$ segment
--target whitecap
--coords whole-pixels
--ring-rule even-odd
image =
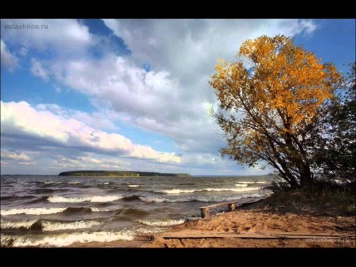
[[[58,203],[69,203],[88,202],[110,202],[118,200],[123,198],[123,196],[100,196],[84,197],[80,198],[70,197],[53,196],[51,196],[53,197],[49,197],[48,200],[49,202]]]
[[[183,219],[176,220],[170,219],[163,219],[161,220],[138,220],[138,222],[139,222],[146,225],[153,226],[171,226],[181,224],[185,222],[185,220]]]
[[[18,209],[2,210],[0,211],[3,216],[13,215],[20,214],[35,215],[39,215],[52,214],[59,213],[65,210],[67,208],[25,208],[23,209]]]
[[[23,228],[28,229],[38,220],[27,220],[13,221],[9,221],[1,220],[1,229],[16,229]]]
[[[101,223],[96,221],[85,221],[65,222],[58,222],[42,221],[43,231],[51,231],[66,230],[81,229],[90,228],[94,226],[98,226],[102,224]]]
[[[79,232],[71,233],[55,234],[43,236],[25,235],[27,236],[15,236],[1,235],[1,246],[26,247],[30,246],[43,247],[59,247],[68,246],[74,243],[104,242],[110,242],[120,240],[134,240],[134,233],[130,231],[108,232],[102,231],[104,232]]]

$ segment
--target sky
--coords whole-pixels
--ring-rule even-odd
[[[233,62],[243,41],[263,35],[273,36],[281,34],[294,38],[295,42],[315,54],[324,62],[333,62],[343,74],[349,69],[343,65],[355,61],[355,19],[316,20],[306,19],[169,19],[115,19],[50,19],[2,19],[1,24],[1,174],[57,174],[62,171],[77,170],[121,170],[189,173],[193,175],[261,175],[270,172],[268,168],[263,170],[261,165],[249,168],[221,156],[218,149],[226,145],[223,133],[210,114],[210,110],[218,107],[214,90],[208,83],[219,57]]]

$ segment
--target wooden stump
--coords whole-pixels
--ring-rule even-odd
[[[231,211],[235,211],[236,207],[236,203],[232,203],[228,205],[228,210]]]
[[[207,207],[202,207],[201,210],[201,216],[204,220],[204,218],[209,218],[210,214],[209,213],[209,208]]]

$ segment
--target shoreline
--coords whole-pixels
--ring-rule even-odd
[[[262,202],[250,204],[243,207],[238,207],[236,211],[228,212],[215,215],[207,219],[199,219],[171,227],[167,231],[151,235],[139,237],[132,241],[117,241],[102,243],[95,242],[89,243],[76,243],[67,247],[90,247],[143,248],[247,248],[289,248],[296,247],[300,248],[337,247],[346,247],[355,248],[355,217],[351,216],[320,216],[308,214],[300,214],[281,209],[277,210],[271,208],[266,205]],[[275,236],[282,233],[285,238],[277,238]],[[251,238],[239,238],[239,236],[247,236]],[[259,236],[269,236],[262,238]]]

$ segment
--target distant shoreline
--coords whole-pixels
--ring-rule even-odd
[[[85,176],[106,177],[137,177],[160,176],[181,177],[188,177],[192,176],[190,174],[182,173],[167,173],[151,172],[129,171],[98,171],[84,170],[82,171],[72,171],[62,172],[57,176],[70,176],[81,177]]]

